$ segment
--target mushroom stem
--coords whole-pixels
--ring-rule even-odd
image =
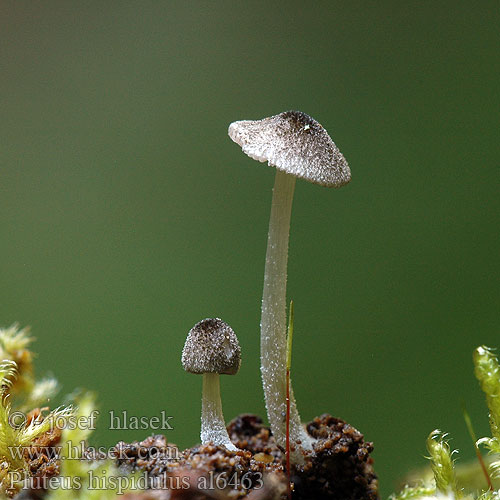
[[[286,415],[286,289],[289,233],[291,212],[296,178],[277,169],[274,186],[268,236],[263,291],[261,325],[261,371],[268,417],[272,432],[278,444],[284,448],[286,444],[286,424],[284,416]],[[290,385],[290,444],[301,442],[300,447],[305,450],[312,450],[312,439],[303,428]],[[303,461],[297,446],[296,452],[291,455],[294,463]]]
[[[203,373],[202,403],[201,430],[200,438],[202,443],[206,443],[211,442],[217,446],[223,446],[231,451],[238,451],[238,449],[230,440],[226,427],[223,414],[220,393],[220,382],[218,373]]]

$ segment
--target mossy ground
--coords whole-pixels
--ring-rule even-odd
[[[97,455],[86,445],[91,429],[74,423],[83,421],[95,412],[95,396],[88,391],[73,395],[73,404],[51,410],[47,405],[57,389],[57,383],[51,379],[36,382],[32,363],[33,355],[28,348],[32,340],[27,331],[14,326],[0,331],[0,353],[3,360],[0,365],[0,496],[4,498],[87,499],[125,498],[130,499],[236,499],[292,499],[378,500],[378,480],[373,468],[372,443],[366,442],[362,434],[344,421],[327,415],[322,415],[306,425],[307,432],[315,440],[314,453],[304,456],[304,463],[287,472],[285,451],[277,446],[270,430],[258,416],[241,415],[228,424],[229,437],[241,451],[234,452],[209,444],[200,445],[181,451],[162,435],[155,435],[130,443],[119,442],[103,456]],[[434,430],[430,435],[427,444],[432,472],[410,480],[401,492],[392,496],[391,500],[440,497],[488,500],[500,496],[497,481],[500,468],[500,367],[494,353],[486,347],[479,347],[474,353],[475,374],[485,395],[490,413],[491,436],[478,439],[476,446],[484,446],[490,451],[489,468],[481,469],[481,461],[467,469],[455,467],[452,452],[443,433]]]

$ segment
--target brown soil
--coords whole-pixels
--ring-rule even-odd
[[[270,431],[256,415],[240,415],[228,424],[228,432],[232,442],[242,451],[234,452],[210,444],[197,446],[181,451],[161,435],[151,436],[140,442],[127,443],[119,442],[114,449],[117,457],[116,462],[122,473],[137,472],[145,477],[149,490],[123,495],[122,500],[203,500],[207,499],[228,500],[243,498],[250,500],[286,500],[288,493],[288,479],[284,469],[285,459],[284,452],[277,445]],[[293,500],[315,499],[346,500],[378,500],[378,480],[374,472],[370,455],[373,445],[364,441],[362,434],[344,421],[327,415],[322,415],[306,425],[308,433],[315,439],[314,454],[305,458],[305,466],[291,470],[291,494]],[[51,477],[60,473],[56,455],[47,454],[47,449],[58,444],[61,435],[46,434],[31,449],[29,458],[30,472],[35,477]],[[43,498],[43,491],[23,491],[17,498]]]
[[[230,499],[244,497],[250,500],[260,498],[268,500],[287,498],[287,478],[284,469],[284,452],[277,446],[269,429],[263,425],[262,420],[254,415],[241,415],[228,424],[228,433],[233,443],[243,451],[233,452],[210,445],[201,445],[183,451],[179,459],[175,460],[156,457],[148,461],[134,459],[134,452],[149,446],[148,440],[128,445],[119,444],[126,452],[129,458],[121,463],[133,470],[140,470],[167,475],[167,480],[175,481],[168,486],[173,487],[171,497],[151,496],[147,493],[129,495],[128,499],[168,498],[183,499]],[[316,439],[314,456],[306,457],[306,464],[299,469],[294,469],[291,475],[293,500],[315,499],[346,500],[378,500],[378,482],[372,466],[373,462],[370,455],[374,445],[365,442],[361,433],[343,421],[327,415],[323,415],[307,425],[308,433]],[[235,478],[232,484],[226,488],[217,488],[217,478],[222,478],[218,485],[224,485],[224,480]],[[167,446],[163,436],[155,436],[151,442],[161,441],[163,447]]]

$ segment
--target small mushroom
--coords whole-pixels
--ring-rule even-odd
[[[288,111],[271,117],[253,121],[238,121],[230,124],[228,132],[232,140],[241,146],[243,151],[252,158],[276,167],[276,172],[268,234],[261,319],[261,371],[269,422],[273,433],[279,445],[284,447],[286,439],[284,418],[286,403],[286,285],[290,218],[296,177],[327,187],[341,187],[351,180],[349,165],[324,128],[314,119],[301,111]],[[293,395],[290,389],[290,442],[301,443],[302,449],[312,450],[312,441],[303,428]],[[301,461],[297,453],[293,461]]]
[[[237,447],[230,441],[226,427],[221,404],[219,374],[235,375],[238,371],[241,361],[241,352],[238,340],[234,332],[230,326],[219,318],[209,318],[199,322],[189,331],[182,353],[182,364],[185,371],[197,374],[203,374],[202,401],[201,430],[200,436],[202,444],[211,442],[218,446],[223,446],[230,451],[238,451]]]

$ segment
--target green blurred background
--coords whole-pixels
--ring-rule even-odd
[[[325,126],[350,163],[353,179],[347,187],[334,191],[298,181],[293,213],[289,268],[289,296],[295,300],[294,387],[304,421],[326,411],[349,421],[373,441],[383,498],[409,469],[424,462],[426,435],[437,426],[450,433],[463,461],[475,455],[459,408],[465,400],[479,435],[489,433],[485,403],[472,373],[471,352],[479,343],[500,346],[499,334],[499,108],[499,6],[497,1],[385,2],[127,1],[14,1],[0,3],[0,277],[0,325],[32,325],[39,374],[53,373],[63,384],[63,395],[78,385],[97,390],[103,415],[95,441],[104,444],[146,437],[148,431],[106,431],[109,410],[153,416],[164,410],[175,418],[167,438],[185,448],[198,440],[201,378],[182,372],[180,354],[188,329],[206,316],[222,316],[238,333],[244,357],[240,375],[222,379],[223,405],[227,420],[242,412],[264,413],[258,346],[261,290],[273,169],[249,159],[226,135],[229,122],[240,119],[257,119],[294,108],[310,113]]]

